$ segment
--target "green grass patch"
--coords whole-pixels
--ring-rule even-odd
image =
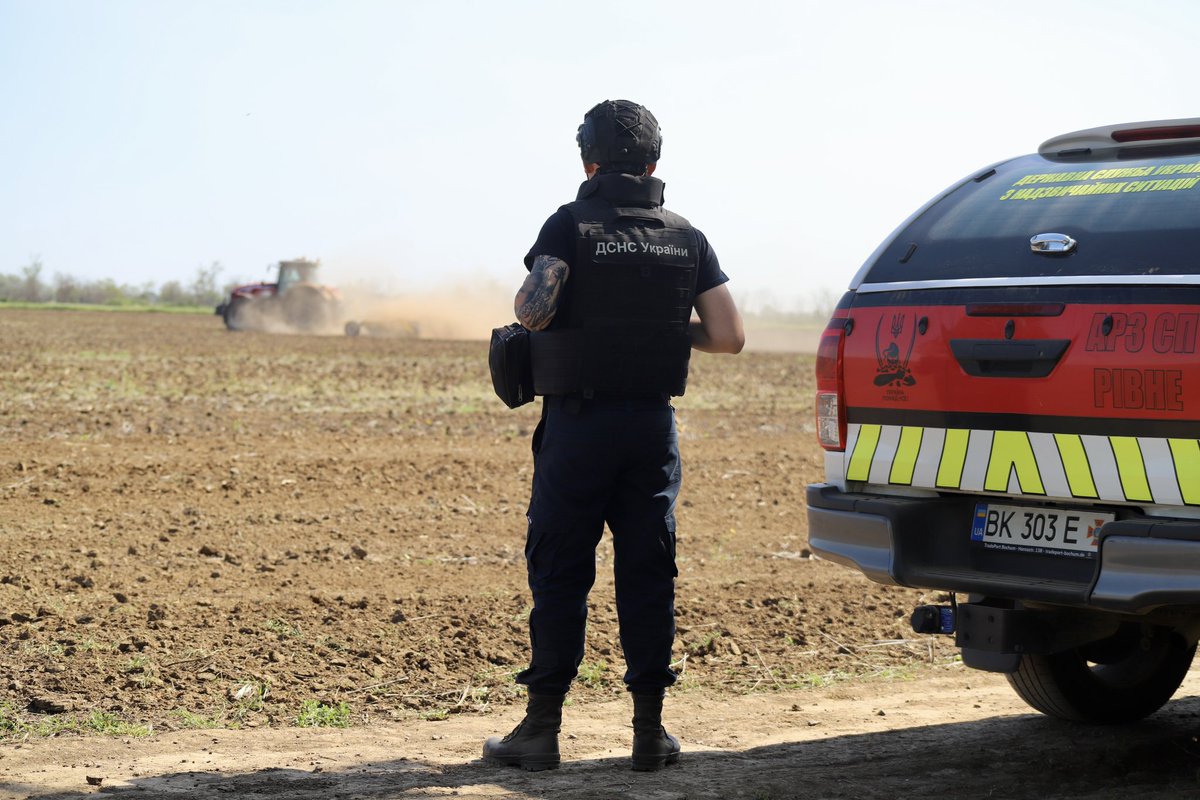
[[[313,700],[307,700],[302,703],[296,722],[301,727],[322,727],[345,728],[350,727],[350,718],[351,710],[348,704],[344,702],[340,702],[332,706]]]
[[[606,662],[602,661],[595,662],[583,662],[580,666],[578,672],[579,680],[586,686],[593,688],[598,688],[602,686],[607,682],[608,672],[608,666]]]
[[[181,728],[193,730],[216,729],[224,728],[225,726],[223,718],[219,716],[207,715],[194,713],[186,710],[180,709],[172,713],[177,718]]]
[[[56,659],[61,658],[65,653],[65,647],[61,644],[57,642],[51,642],[47,643],[39,642],[27,642],[21,646],[22,653],[29,656],[40,657],[46,657]]]
[[[27,723],[23,722],[19,716],[15,707],[10,702],[0,703],[0,737],[8,737],[14,735],[18,735],[26,731],[28,727]]]
[[[31,721],[24,719],[10,702],[0,703],[0,740],[30,737],[46,738],[65,733],[91,733],[113,736],[145,737],[153,733],[149,726],[125,722],[114,713],[96,710],[81,718],[68,714],[40,716]]]
[[[29,725],[28,733],[37,737],[51,737],[63,733],[79,733],[82,729],[77,719],[68,715],[53,715]]]
[[[151,734],[151,729],[147,726],[134,724],[125,722],[111,712],[93,711],[84,719],[82,728],[86,731],[98,733],[103,735],[144,737]]]
[[[812,689],[823,688],[848,681],[857,677],[853,673],[837,670],[830,670],[823,672],[804,673],[788,677],[785,685],[790,688]]]
[[[264,711],[265,702],[270,693],[270,682],[251,679],[238,682],[238,688],[233,692],[234,703],[229,710],[233,725],[240,726],[254,713]]]
[[[262,627],[283,637],[292,638],[297,638],[301,636],[301,631],[299,627],[277,618],[273,618],[266,621]]]

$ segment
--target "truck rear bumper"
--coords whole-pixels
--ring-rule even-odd
[[[897,584],[893,567],[892,522],[887,516],[865,513],[858,513],[813,506],[810,487],[808,511],[809,543],[814,552],[826,559],[857,569],[873,581],[884,584]]]
[[[1093,559],[1067,559],[1050,556],[984,552],[969,542],[970,520],[977,499],[969,496],[915,498],[846,493],[829,484],[813,484],[807,491],[810,548],[821,557],[856,569],[876,582],[1126,613],[1144,613],[1166,605],[1200,607],[1200,523],[1136,516],[1111,522],[1102,529],[1099,551]]]

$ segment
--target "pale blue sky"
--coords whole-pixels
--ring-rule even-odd
[[[270,262],[299,255],[320,258],[337,280],[370,279],[394,292],[490,279],[515,289],[524,274],[521,260],[546,216],[573,196],[582,175],[573,136],[585,110],[601,99],[631,98],[652,108],[665,134],[658,176],[667,181],[667,203],[707,233],[743,301],[794,306],[815,290],[839,292],[881,239],[927,198],[979,166],[1029,151],[1054,134],[1108,123],[1200,115],[1188,83],[1200,64],[1189,34],[1198,28],[1200,5],[1186,0],[1129,3],[1107,0],[840,2],[535,2],[366,2],[122,0],[0,0],[0,272],[13,273],[39,255],[47,272],[136,283],[191,279],[198,266],[219,260],[223,279],[263,277]]]

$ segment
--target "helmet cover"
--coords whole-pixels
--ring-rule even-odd
[[[577,140],[584,163],[613,164],[654,164],[659,160],[662,138],[658,123],[653,114],[642,105],[625,100],[610,101],[606,100],[589,110],[577,132]]]

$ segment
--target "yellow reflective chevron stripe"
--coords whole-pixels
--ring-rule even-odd
[[[1114,436],[1109,438],[1117,465],[1123,491],[1127,500],[1136,501],[1153,502],[1153,495],[1150,489],[1143,458],[1138,441],[1135,437],[1124,437]]]
[[[969,431],[961,429],[946,429],[945,437],[937,472],[936,487],[941,488],[959,488],[966,460],[969,441]]]
[[[1076,497],[1099,498],[1093,478],[1091,469],[1081,437],[1073,434],[1053,434],[1072,494]]]
[[[953,490],[1045,498],[1086,499],[1095,501],[1200,506],[1200,439],[1090,435],[1058,433],[977,430],[850,423],[848,434],[850,445],[842,461],[846,480],[936,490]]]
[[[1010,479],[1015,473],[1020,493],[1042,495],[1046,493],[1038,471],[1038,465],[1028,435],[1020,431],[997,431],[993,434],[991,454],[988,465],[984,486],[987,491],[1005,492],[1009,490]]]
[[[1189,505],[1200,504],[1200,442],[1194,439],[1169,439],[1168,441],[1175,467],[1175,471],[1178,484],[1184,503]]]
[[[864,481],[868,480],[871,466],[877,448],[882,426],[878,425],[861,425],[856,440],[847,473],[848,480]]]
[[[900,438],[892,464],[889,480],[891,484],[906,485],[912,482],[923,435],[923,428],[904,426],[901,431]]]

